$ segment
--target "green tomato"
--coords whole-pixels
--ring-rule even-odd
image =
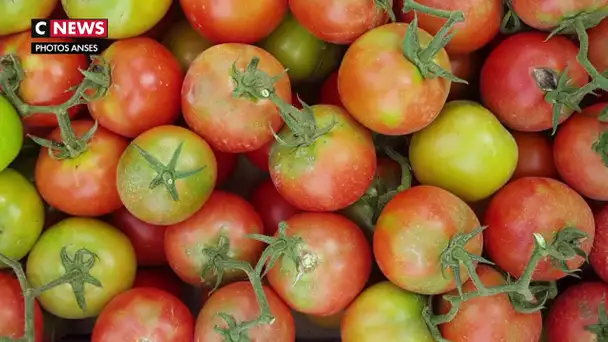
[[[0,171],[6,168],[18,155],[23,144],[23,126],[19,116],[13,106],[4,97],[0,96]]]
[[[180,64],[185,73],[194,59],[201,53],[213,45],[210,41],[203,37],[196,31],[192,28],[187,20],[181,20],[171,26],[162,40],[162,44],[168,48],[176,58]]]
[[[28,30],[31,26],[31,19],[46,18],[52,13],[58,2],[58,0],[2,0],[0,3],[0,13],[2,17],[0,21],[0,36],[12,34]]]
[[[466,201],[473,202],[487,198],[503,186],[511,177],[516,167],[518,159],[518,149],[515,140],[491,112],[479,104],[471,101],[454,101],[447,104],[437,118],[427,127],[413,135],[409,149],[410,162],[416,178],[421,184],[437,186],[449,191]]]

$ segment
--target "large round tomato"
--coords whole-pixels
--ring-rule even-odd
[[[512,305],[508,294],[503,293],[495,295],[478,297],[467,301],[461,305],[457,314],[453,320],[440,326],[442,337],[453,342],[476,342],[501,341],[538,342],[542,332],[542,319],[540,311],[528,314],[517,312]],[[487,265],[479,265],[476,270],[482,284],[489,288],[504,285],[506,280],[500,272]],[[477,290],[474,283],[470,281],[463,285],[463,294]],[[441,314],[447,313],[451,306],[449,302],[441,300],[439,310]],[[458,295],[455,290],[449,295]]]
[[[512,179],[527,177],[538,177],[557,178],[558,174],[554,163],[552,142],[542,133],[534,132],[524,132],[512,131],[511,133],[517,144],[518,150],[518,159],[517,166],[513,175]]]
[[[557,233],[568,227],[574,227],[589,235],[582,242],[581,249],[588,254],[592,247],[595,229],[593,215],[591,210],[582,197],[566,185],[554,179],[538,177],[525,177],[514,181],[508,184],[493,197],[486,211],[484,223],[488,227],[484,232],[484,239],[486,250],[490,259],[495,262],[497,266],[517,278],[521,277],[534,249],[535,244],[533,234],[537,233],[543,236],[547,244],[551,244],[555,239]],[[539,262],[533,276],[533,280],[544,281],[550,281],[563,278],[566,274],[553,266],[548,257]],[[567,262],[569,269],[575,269],[584,262],[584,258],[577,256]]]
[[[179,298],[182,296],[185,284],[181,281],[171,269],[167,267],[159,267],[155,268],[138,268],[133,286],[133,288],[150,287],[159,289],[171,294]]]
[[[342,320],[341,331],[341,342],[374,342],[378,341],[389,342],[430,342],[434,341],[422,317],[422,311],[427,301],[424,296],[406,291],[389,282],[385,281],[372,286],[361,293],[347,309]]]
[[[25,319],[24,300],[19,282],[15,276],[6,271],[0,271],[0,293],[3,293],[0,297],[0,339],[8,337],[18,339],[24,335],[24,320]],[[43,342],[43,316],[39,304],[35,300],[34,315],[34,327],[35,337],[34,342]]]
[[[268,281],[278,294],[291,308],[303,313],[324,316],[331,315],[344,310],[347,306],[363,289],[371,273],[372,257],[370,247],[362,231],[351,221],[339,215],[332,213],[308,213],[296,214],[284,222],[289,226],[286,232],[287,236],[295,236],[301,238],[301,243],[298,248],[303,265],[298,270],[291,258],[281,257],[268,274]]]
[[[196,31],[191,26],[186,20],[180,20],[171,26],[166,32],[163,37],[162,43],[169,49],[176,58],[180,64],[184,73],[186,72],[193,61],[199,54],[213,45],[210,41],[203,37]]]
[[[358,200],[365,192],[371,183],[375,174],[376,164],[375,148],[370,133],[360,125],[341,107],[326,105],[317,105],[310,107],[319,130],[335,123],[331,130],[314,141],[311,145],[297,147],[294,151],[294,147],[275,142],[272,148],[270,158],[270,176],[280,194],[293,205],[303,210],[314,211],[334,211],[344,208]],[[288,144],[298,138],[287,126],[278,135]]]
[[[100,125],[123,136],[133,138],[151,128],[172,123],[178,118],[180,111],[180,98],[179,93],[182,83],[183,75],[179,64],[168,49],[158,42],[150,38],[144,37],[116,41],[107,49],[101,55],[112,70],[112,83],[106,94],[99,99],[88,104],[88,108],[92,117],[99,121]]]
[[[604,207],[595,214],[595,223],[596,227],[595,232],[595,237],[592,249],[589,256],[589,261],[597,275],[603,280],[608,283],[608,205],[604,205]]]
[[[605,10],[608,8],[608,0],[579,0],[575,1],[553,0],[511,0],[513,8],[516,13],[524,23],[538,30],[550,31],[556,28],[564,20],[579,14]]]
[[[433,186],[416,186],[398,194],[386,205],[377,222],[373,238],[374,255],[382,272],[393,283],[406,290],[424,294],[440,294],[456,288],[453,272],[443,272],[441,261],[441,254],[455,235],[469,233],[480,226],[479,220],[471,208],[463,201],[449,192]],[[466,244],[465,248],[470,254],[481,255],[483,244],[482,236],[480,234]],[[469,276],[465,268],[461,266],[460,277],[464,283]]]
[[[588,31],[589,46],[588,57],[591,62],[600,73],[608,72],[608,19],[604,19],[600,24]]]
[[[28,30],[31,27],[31,19],[46,18],[52,13],[58,2],[58,0],[28,0],[24,1],[4,1],[0,2],[0,13],[2,13],[2,21],[0,21],[0,36],[8,35]]]
[[[23,143],[23,127],[19,115],[9,102],[2,96],[0,96],[0,121],[2,124],[0,127],[0,171],[6,168],[19,154]]]
[[[466,201],[474,202],[490,196],[507,182],[516,168],[518,157],[517,144],[511,135],[500,123],[492,113],[478,103],[467,101],[455,101],[447,104],[440,115],[431,125],[414,135],[409,145],[409,155],[412,168],[416,178],[423,184],[438,186],[451,192]]]
[[[543,87],[551,84],[553,80],[546,80],[548,73],[542,71],[548,69],[558,75],[567,69],[568,75],[571,79],[571,86],[580,87],[587,83],[588,75],[576,58],[578,51],[577,46],[567,38],[562,36],[556,36],[546,42],[547,34],[539,32],[524,32],[512,36],[502,41],[488,56],[482,68],[480,82],[480,87],[482,99],[485,105],[508,127],[519,131],[533,132],[545,130],[551,128],[553,115],[552,105],[545,101],[545,91],[540,88],[537,82],[541,83]],[[564,106],[558,122],[563,122],[572,114],[573,110]]]
[[[86,306],[85,310],[81,309],[77,303],[73,287],[67,284],[56,287],[42,294],[39,298],[40,303],[45,310],[58,317],[68,319],[79,319],[97,316],[108,302],[118,294],[130,288],[133,284],[136,273],[136,258],[134,250],[127,236],[114,227],[100,220],[89,218],[67,218],[45,231],[29,254],[26,267],[28,280],[33,287],[39,287],[66,275],[66,260],[71,260],[70,265],[81,259],[86,264],[92,262],[93,255],[78,258],[80,250],[86,249],[95,255],[94,263],[88,274],[102,284],[100,288],[89,282],[84,282],[84,297]],[[62,258],[62,252],[65,248],[66,254],[67,258]]]
[[[199,210],[209,197],[216,183],[217,169],[215,157],[209,145],[196,134],[182,127],[166,125],[157,127],[147,131],[136,138],[126,150],[120,159],[117,170],[117,185],[120,198],[125,207],[136,217],[145,222],[156,225],[169,225],[183,221]]]
[[[251,196],[251,203],[259,214],[262,220],[265,234],[270,236],[274,235],[278,228],[279,223],[286,220],[292,216],[301,212],[301,210],[292,205],[281,196],[270,179],[268,179],[259,184],[254,190]]]
[[[224,152],[238,153],[256,150],[273,139],[273,133],[279,130],[283,123],[278,108],[269,99],[261,100],[252,100],[249,95],[235,96],[233,91],[248,85],[235,81],[232,68],[235,63],[238,70],[243,73],[253,58],[259,58],[258,69],[273,77],[281,74],[285,68],[271,55],[257,46],[242,44],[221,44],[207,49],[196,58],[188,70],[181,91],[182,110],[188,126],[218,150]],[[291,85],[288,77],[283,76],[275,84],[276,95],[287,103],[291,103]]]
[[[273,139],[261,147],[253,151],[247,152],[243,155],[255,166],[262,171],[269,171],[269,165],[270,152],[275,141]]]
[[[478,53],[469,53],[471,54],[454,55],[450,55],[450,62],[453,74],[458,77],[468,82],[468,84],[455,82],[451,83],[450,91],[448,97],[448,101],[457,100],[473,99],[473,98],[477,97],[478,87],[478,79],[481,66],[481,61]]]
[[[335,106],[345,107],[342,103],[338,89],[338,76],[339,74],[337,70],[331,74],[324,82],[321,88],[321,91],[319,103],[322,104],[337,105]]]
[[[433,121],[445,103],[450,89],[450,81],[440,77],[424,79],[418,68],[404,57],[402,46],[404,36],[409,25],[404,23],[393,23],[376,28],[364,34],[349,47],[339,69],[338,87],[342,102],[348,111],[365,126],[376,132],[387,135],[403,135],[415,132],[425,127]],[[441,49],[432,60],[447,71],[451,70],[449,58],[445,50]],[[422,46],[427,46],[433,37],[425,31],[419,29],[418,34]]]
[[[158,266],[167,264],[167,260],[164,251],[164,247],[165,227],[148,224],[140,220],[134,216],[124,207],[123,207],[112,213],[110,222],[128,236],[135,250],[138,266]]]

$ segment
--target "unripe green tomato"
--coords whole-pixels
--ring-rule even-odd
[[[31,26],[31,19],[47,18],[51,14],[58,3],[58,0],[0,0],[0,13],[1,17],[0,22],[0,36],[12,34],[28,30]]]
[[[16,111],[6,98],[0,96],[0,171],[6,168],[19,154],[23,141],[23,126],[19,116]]]

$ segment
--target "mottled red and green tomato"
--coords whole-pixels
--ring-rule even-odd
[[[31,26],[31,19],[46,18],[52,13],[59,1],[57,0],[28,0],[24,1],[4,1],[0,2],[0,12],[3,16],[2,20],[0,23],[0,36],[8,35],[28,30]]]
[[[24,336],[25,320],[24,298],[22,294],[22,290],[18,280],[15,276],[7,271],[0,271],[0,293],[3,293],[0,297],[0,338],[8,338],[18,339]],[[37,301],[34,301],[34,333],[35,339],[31,342],[43,342],[43,325],[44,325],[42,312]]]
[[[608,19],[604,19],[600,24],[588,31],[589,46],[588,57],[591,62],[597,70],[601,73],[608,71]]]
[[[441,254],[456,234],[467,234],[479,227],[480,223],[472,209],[463,201],[449,192],[437,187],[429,186],[417,186],[397,194],[385,207],[377,221],[373,238],[374,255],[381,270],[388,279],[398,286],[409,291],[425,294],[440,294],[456,288],[453,272],[442,272]],[[465,245],[465,251],[475,255],[481,255],[484,242],[480,233]],[[461,267],[460,278],[464,283],[470,276],[465,268]]]
[[[279,111],[275,104],[268,99],[254,100],[246,95],[235,97],[233,92],[240,87],[246,87],[246,85],[237,83],[232,72],[233,64],[241,73],[246,72],[246,68],[253,58],[259,58],[258,69],[272,77],[282,75],[284,68],[280,62],[267,52],[256,46],[243,44],[221,44],[207,49],[196,58],[188,70],[181,91],[182,110],[188,126],[207,141],[216,149],[223,152],[238,153],[256,150],[273,139],[273,132],[279,131],[283,124]],[[291,103],[291,85],[288,77],[283,76],[274,84],[276,93],[285,103]]]
[[[454,101],[446,104],[438,118],[429,126],[414,134],[410,142],[409,151],[410,162],[416,179],[422,184],[437,186],[449,191],[467,202],[475,202],[488,197],[498,190],[510,179],[517,165],[518,155],[517,144],[509,132],[505,129],[491,112],[476,102],[466,101]]]
[[[216,187],[223,185],[234,173],[237,167],[238,159],[238,154],[228,153],[218,151],[212,148],[216,159],[217,167],[217,172]]]
[[[481,96],[484,104],[508,127],[515,130],[529,132],[536,132],[552,128],[553,109],[551,104],[545,101],[545,92],[538,85],[537,80],[547,86],[546,73],[540,71],[536,77],[534,71],[548,69],[556,73],[557,77],[567,69],[568,75],[571,79],[571,86],[580,87],[587,83],[588,76],[585,70],[577,61],[578,47],[565,36],[556,36],[545,42],[548,34],[540,32],[523,32],[512,36],[499,43],[487,58],[482,68],[480,82]],[[564,106],[558,122],[563,122],[572,114],[573,110]]]
[[[24,141],[24,129],[20,117],[17,112],[6,98],[0,95],[0,121],[2,124],[0,127],[0,146],[2,146],[2,150],[0,150],[0,172],[15,160],[21,151]]]
[[[281,298],[294,310],[307,314],[326,316],[337,313],[345,309],[364,287],[371,273],[372,257],[370,247],[362,231],[351,221],[339,215],[332,213],[314,213],[308,212],[295,215],[286,221],[288,228],[285,234],[290,237],[300,237],[301,243],[297,246],[301,260],[301,265],[299,270],[290,258],[283,256],[268,273],[268,281]]]
[[[270,236],[274,235],[278,228],[279,223],[286,220],[292,216],[301,212],[301,210],[297,208],[284,199],[278,192],[270,179],[268,179],[259,184],[254,190],[251,196],[251,203],[260,216],[262,220],[265,234]]]
[[[168,49],[158,42],[150,38],[142,37],[115,41],[101,56],[112,70],[112,83],[106,94],[97,100],[88,103],[88,108],[91,115],[101,126],[126,137],[133,138],[150,129],[158,126],[170,124],[177,120],[180,113],[180,93],[183,77],[183,73],[178,62]]]
[[[273,139],[261,147],[255,150],[248,152],[244,153],[244,156],[256,167],[260,170],[268,172],[269,170],[269,164],[270,152],[274,143],[274,139]]]
[[[409,25],[404,23],[392,23],[368,31],[353,43],[348,49],[340,66],[338,80],[338,87],[341,99],[346,109],[363,125],[378,133],[388,135],[403,135],[415,132],[429,125],[439,113],[447,98],[450,88],[450,81],[440,77],[424,79],[418,68],[404,57],[402,47],[403,40]],[[446,70],[451,71],[449,56],[442,48],[432,60]],[[424,48],[430,43],[432,36],[419,28],[418,35],[421,44]]]
[[[179,298],[181,297],[184,289],[184,284],[169,267],[155,267],[151,268],[138,268],[133,286],[133,288],[151,287],[159,289],[171,294]]]
[[[534,132],[524,132],[512,131],[511,133],[517,144],[518,150],[518,159],[517,166],[513,174],[512,180],[524,177],[538,177],[557,178],[558,175],[553,156],[553,148],[551,140],[547,136],[542,133]]]
[[[321,88],[321,92],[319,102],[320,104],[324,104],[335,105],[341,107],[345,107],[342,103],[338,89],[338,77],[339,73],[336,71],[331,74],[324,82]]]
[[[376,170],[376,157],[374,144],[370,132],[358,123],[342,108],[329,105],[317,105],[310,107],[316,121],[317,127],[321,129],[335,123],[331,131],[321,136],[309,145],[301,146],[295,149],[290,146],[275,142],[272,148],[270,158],[270,176],[280,194],[289,202],[301,210],[314,211],[333,211],[345,208],[359,199],[371,184]],[[280,138],[288,144],[296,139],[287,125],[279,134]]]
[[[589,255],[589,261],[595,272],[601,279],[608,283],[608,205],[604,205],[595,215],[595,237],[591,251]]]
[[[176,58],[180,64],[184,73],[186,72],[191,64],[198,55],[213,45],[210,41],[203,37],[196,31],[192,27],[187,20],[181,20],[170,26],[163,36],[162,44],[168,48]]]
[[[342,320],[341,329],[341,342],[374,342],[378,341],[391,342],[433,342],[434,340],[423,319],[422,313],[427,301],[424,296],[403,290],[390,282],[386,281],[372,286],[361,293],[347,309]]]
[[[169,225],[184,221],[200,209],[210,196],[216,183],[217,171],[216,159],[211,148],[201,137],[182,127],[168,125],[154,128],[138,136],[125,151],[119,162],[117,170],[117,187],[122,203],[135,217],[147,223],[157,225]],[[152,157],[153,163],[144,156]],[[175,166],[170,162],[175,159]]]
[[[164,240],[166,227],[153,225],[144,222],[135,217],[124,207],[123,207],[112,213],[110,221],[113,225],[127,235],[135,250],[138,266],[157,266],[166,265],[167,261],[164,250]]]
[[[608,9],[608,0],[579,0],[575,1],[553,0],[512,0],[512,7],[521,20],[528,25],[537,30],[550,31],[559,26],[564,20],[582,13],[588,13]]]
[[[456,82],[451,83],[450,91],[448,97],[448,101],[457,100],[473,99],[477,96],[478,88],[478,80],[482,62],[478,53],[469,53],[471,54],[454,55],[450,55],[450,62],[453,74],[458,77],[468,82],[468,84]]]
[[[66,271],[61,256],[61,252],[64,247],[69,259],[74,260],[80,250],[85,249],[97,256],[92,262],[93,255],[86,255],[82,258],[85,264],[94,263],[89,272],[90,276],[94,278],[102,284],[101,288],[89,283],[84,283],[84,297],[86,305],[85,311],[78,306],[73,288],[68,285],[59,286],[49,290],[38,297],[43,308],[50,313],[58,317],[66,319],[79,319],[96,317],[111,299],[120,293],[132,287],[136,273],[136,258],[134,249],[127,236],[114,227],[100,220],[89,218],[68,218],[58,223],[44,232],[30,253],[27,262],[27,277],[32,287],[40,287],[65,275]]]
[[[31,54],[31,43],[46,43],[50,42],[63,43],[71,42],[71,39],[59,38],[30,38],[31,32],[24,32],[0,40],[0,56],[8,54],[14,54],[18,57],[24,72],[24,77],[20,84],[17,94],[27,104],[45,106],[51,106],[63,104],[74,94],[72,88],[78,86],[84,78],[80,70],[86,70],[88,65],[87,57],[83,54]],[[56,116],[48,113],[34,113],[24,119],[24,124],[33,127],[52,127],[57,126]],[[70,117],[74,117],[83,106],[74,106],[68,112]]]
[[[485,250],[491,260],[495,262],[497,266],[517,278],[521,277],[535,247],[534,233],[542,235],[549,246],[554,241],[558,233],[567,227],[576,228],[588,235],[581,243],[581,249],[588,254],[593,244],[595,229],[592,211],[582,197],[566,185],[554,179],[538,177],[523,177],[508,184],[494,195],[485,213],[484,225],[489,226],[484,232]],[[542,281],[551,281],[563,278],[566,274],[553,266],[548,257],[540,261],[533,275],[533,280]],[[567,261],[568,269],[576,269],[584,262],[584,258],[577,256]]]
[[[508,294],[503,293],[495,295],[478,297],[467,301],[461,305],[455,318],[447,323],[440,325],[440,330],[443,338],[453,342],[476,342],[501,341],[538,342],[542,332],[542,319],[540,311],[527,314],[516,311],[511,302]],[[482,284],[487,288],[506,285],[506,280],[502,274],[490,266],[480,264],[477,268],[477,273]],[[448,312],[451,306],[449,302],[441,300],[439,306],[439,313],[444,314]],[[463,294],[478,290],[473,282],[469,281],[463,287]],[[459,295],[455,290],[449,295]]]

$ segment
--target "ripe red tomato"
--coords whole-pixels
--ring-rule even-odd
[[[554,163],[552,142],[546,136],[541,133],[533,132],[524,132],[512,131],[511,133],[517,143],[518,149],[518,160],[516,169],[514,172],[512,179],[516,179],[524,177],[538,177],[557,178],[558,174]]]
[[[608,19],[604,19],[600,24],[588,31],[589,45],[588,57],[591,62],[600,73],[603,73],[608,70]]]
[[[7,271],[0,271],[0,293],[3,293],[0,297],[0,339],[7,337],[17,339],[23,336],[24,332],[24,321],[25,317],[24,306],[24,301],[20,284],[15,276]],[[38,302],[35,302],[34,315],[35,342],[42,342],[43,338],[43,316]]]
[[[217,167],[217,172],[216,187],[220,186],[228,180],[232,176],[236,169],[238,160],[238,154],[228,153],[218,151],[212,148],[216,159]]]
[[[221,1],[209,0],[180,0],[182,8],[189,22],[201,35],[215,43],[243,43],[252,44],[257,42],[269,35],[280,23],[288,10],[287,0],[259,0],[253,3],[246,0],[225,0]]]
[[[606,282],[608,282],[608,205],[604,205],[595,215],[595,228],[596,226],[594,243],[589,256],[589,261],[597,275]]]
[[[567,227],[574,227],[588,234],[588,238],[582,241],[581,249],[587,253],[591,250],[595,229],[592,211],[582,197],[566,185],[554,179],[538,177],[524,177],[509,183],[495,194],[486,211],[484,224],[488,226],[484,233],[484,239],[486,250],[490,259],[499,267],[513,276],[518,278],[522,275],[534,248],[534,240],[533,233],[541,234],[549,245],[553,242],[557,233]],[[542,281],[552,281],[565,277],[565,273],[554,267],[548,257],[539,262],[533,276],[533,280]],[[584,262],[584,258],[577,256],[567,262],[569,269],[575,269]]]
[[[291,259],[283,257],[269,270],[267,278],[270,284],[277,293],[291,308],[302,313],[323,316],[331,315],[344,310],[347,306],[363,289],[371,273],[372,257],[370,247],[362,231],[351,221],[339,215],[332,213],[315,213],[307,212],[292,216],[286,222],[289,227],[286,232],[287,236],[298,236],[303,240],[299,248],[303,262],[300,270],[296,269],[295,265]]]
[[[140,220],[134,216],[124,207],[123,207],[112,213],[110,221],[114,226],[124,232],[129,238],[135,250],[138,266],[159,266],[168,264],[164,251],[164,240],[166,227],[148,224]]]
[[[348,49],[339,69],[338,86],[341,99],[346,109],[363,125],[378,133],[388,135],[403,135],[415,132],[425,127],[433,121],[445,103],[450,87],[450,81],[440,77],[424,79],[418,68],[404,57],[402,49],[403,38],[409,25],[404,23],[392,23],[370,30],[354,42]],[[443,48],[432,60],[447,71],[451,70],[449,57]],[[433,39],[431,35],[420,29],[418,34],[421,44],[426,45]]]
[[[88,108],[93,118],[99,121],[100,125],[114,132],[132,139],[150,128],[173,123],[178,118],[180,111],[180,98],[179,94],[183,76],[180,65],[170,51],[160,43],[150,38],[144,37],[138,37],[116,41],[105,50],[101,56],[108,64],[112,71],[112,84],[107,93],[101,98],[88,104]]]
[[[122,204],[116,186],[117,173],[116,169],[122,154],[128,146],[128,141],[123,137],[100,127],[88,144],[88,149],[81,155],[75,158],[61,160],[50,156],[46,147],[40,150],[35,173],[35,177],[37,188],[40,194],[47,203],[61,211],[74,216],[100,216],[108,214],[120,208]],[[81,137],[93,127],[93,121],[72,121],[72,126],[77,137]],[[55,141],[61,141],[61,131],[57,127],[48,138]]]
[[[292,205],[281,196],[270,179],[264,181],[254,189],[251,199],[251,203],[261,217],[264,227],[264,233],[270,236],[274,235],[278,228],[279,223],[286,220],[292,216],[302,211]]]
[[[453,74],[458,77],[467,81],[468,84],[453,82],[451,84],[450,91],[448,97],[448,101],[457,100],[467,100],[475,98],[477,96],[478,78],[480,70],[481,61],[478,54],[474,53],[469,54],[455,55],[450,55],[450,61]]]
[[[142,268],[138,269],[133,286],[135,288],[150,287],[159,289],[171,294],[180,299],[184,288],[184,284],[169,267],[155,267],[153,268]]]
[[[273,139],[261,147],[255,150],[244,153],[244,155],[254,166],[263,171],[269,172],[269,164],[270,152],[275,141]]]
[[[512,36],[499,43],[487,58],[482,68],[480,82],[481,95],[484,103],[505,125],[514,130],[529,132],[543,131],[552,127],[552,105],[545,101],[545,92],[539,88],[533,74],[534,70],[541,68],[548,68],[557,73],[561,73],[568,67],[568,74],[572,81],[572,86],[580,87],[587,83],[588,75],[576,59],[578,48],[574,43],[564,36],[556,36],[545,42],[548,34],[540,32],[523,32]],[[572,114],[573,110],[564,106],[559,122],[563,122]]]
[[[338,89],[338,77],[339,73],[337,71],[333,73],[326,79],[321,88],[321,92],[319,104],[323,104],[334,105],[341,107],[345,107],[342,103]]]
[[[453,320],[440,326],[442,337],[453,342],[476,342],[501,341],[538,342],[542,332],[542,319],[540,311],[530,314],[518,313],[512,305],[508,294],[504,293],[498,295],[478,297],[464,302]],[[477,273],[483,285],[487,287],[503,286],[507,281],[502,274],[492,267],[480,264],[477,268]],[[449,302],[441,300],[438,311],[442,314],[447,313],[451,306]],[[469,280],[463,287],[463,294],[477,290],[474,283]],[[455,290],[449,295],[458,295]]]
[[[92,342],[136,341],[175,342],[191,341],[194,331],[194,320],[187,306],[176,297],[169,293],[155,288],[135,288],[120,294],[110,301],[97,319],[92,334]]]
[[[513,9],[523,22],[537,30],[550,31],[558,26],[565,19],[583,13],[588,13],[600,10],[605,10],[608,5],[608,0],[579,0],[575,1],[553,0],[512,0]]]
[[[471,208],[463,201],[451,193],[438,187],[422,185],[413,187],[398,194],[386,205],[377,222],[373,240],[374,255],[381,270],[390,281],[403,289],[422,294],[440,294],[456,288],[452,272],[442,272],[441,254],[456,233],[469,233],[481,226],[479,220]],[[465,248],[470,254],[481,255],[483,244],[483,239],[480,233],[466,244]],[[460,278],[464,283],[469,277],[468,272],[461,266]]]

